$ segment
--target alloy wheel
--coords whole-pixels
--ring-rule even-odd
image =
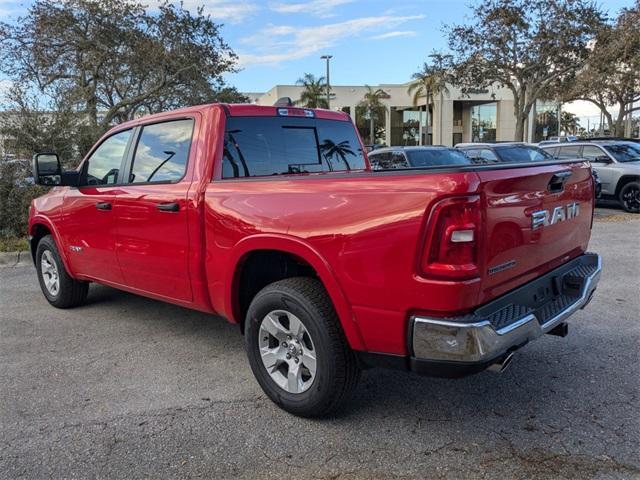
[[[640,211],[640,188],[634,187],[626,190],[622,198],[623,203],[626,210],[631,211]]]
[[[45,287],[50,295],[57,296],[60,290],[60,280],[57,265],[50,251],[46,250],[42,253],[41,260],[41,273]]]
[[[316,350],[312,339],[306,327],[298,317],[284,310],[275,310],[264,316],[259,329],[259,350],[263,365],[274,382],[281,388],[289,393],[298,394],[307,390],[312,384],[316,375]]]

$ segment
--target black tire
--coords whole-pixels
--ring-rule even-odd
[[[625,184],[620,191],[619,196],[619,201],[622,206],[626,212],[633,213],[640,213],[640,183],[635,181]]]
[[[251,368],[259,384],[272,401],[285,410],[298,416],[309,417],[324,416],[337,410],[348,398],[356,387],[360,373],[358,363],[354,353],[348,345],[338,318],[330,299],[322,284],[316,279],[304,277],[294,277],[275,282],[262,289],[253,299],[247,313],[245,328],[245,344]],[[315,375],[308,389],[299,393],[290,393],[276,383],[262,361],[260,350],[260,326],[267,315],[275,311],[285,311],[292,314],[302,322],[312,341],[316,360]]]
[[[74,279],[68,274],[60,257],[58,249],[51,235],[47,235],[39,241],[36,252],[36,268],[41,289],[48,302],[55,307],[63,309],[77,306],[83,304],[88,294],[89,282],[79,281]],[[43,274],[42,258],[44,255],[55,263],[59,287],[56,293],[52,293],[45,284],[45,278]]]

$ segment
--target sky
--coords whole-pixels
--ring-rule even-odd
[[[331,83],[335,85],[352,85],[394,83],[404,83],[417,71],[433,50],[446,50],[446,40],[442,30],[443,25],[469,21],[471,0],[291,0],[184,0],[184,6],[192,10],[203,4],[206,12],[223,25],[221,29],[223,38],[239,56],[239,72],[225,76],[226,80],[243,92],[263,92],[278,84],[292,84],[306,72],[324,76],[325,62],[319,57],[324,54],[331,54]],[[0,20],[15,20],[29,5],[29,1],[0,0]],[[604,0],[597,3],[613,17],[621,8],[631,6],[634,0]],[[587,108],[577,114],[586,115],[592,110],[597,117],[597,109]],[[158,0],[142,0],[151,4]]]

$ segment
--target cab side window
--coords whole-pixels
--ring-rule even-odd
[[[167,182],[174,182],[179,180],[184,176],[188,159],[194,123],[193,119],[182,119],[143,126],[134,154],[132,167],[128,183]]]
[[[85,185],[106,185],[118,183],[118,177],[121,165],[132,131],[130,129],[117,133],[108,138],[100,144],[85,163],[84,170],[86,178]]]

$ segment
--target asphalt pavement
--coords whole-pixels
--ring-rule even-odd
[[[458,380],[425,378],[398,371],[372,370],[365,371],[354,397],[346,409],[332,419],[304,420],[281,411],[266,398],[251,375],[237,327],[213,317],[93,284],[87,305],[71,310],[57,310],[49,306],[40,292],[33,267],[25,263],[0,268],[0,479],[31,478],[277,478],[306,479],[449,478],[640,479],[640,248],[640,220],[617,210],[609,216],[604,209],[596,219],[590,249],[603,255],[603,277],[592,304],[572,317],[567,338],[546,336],[521,350],[504,374],[484,373]]]

